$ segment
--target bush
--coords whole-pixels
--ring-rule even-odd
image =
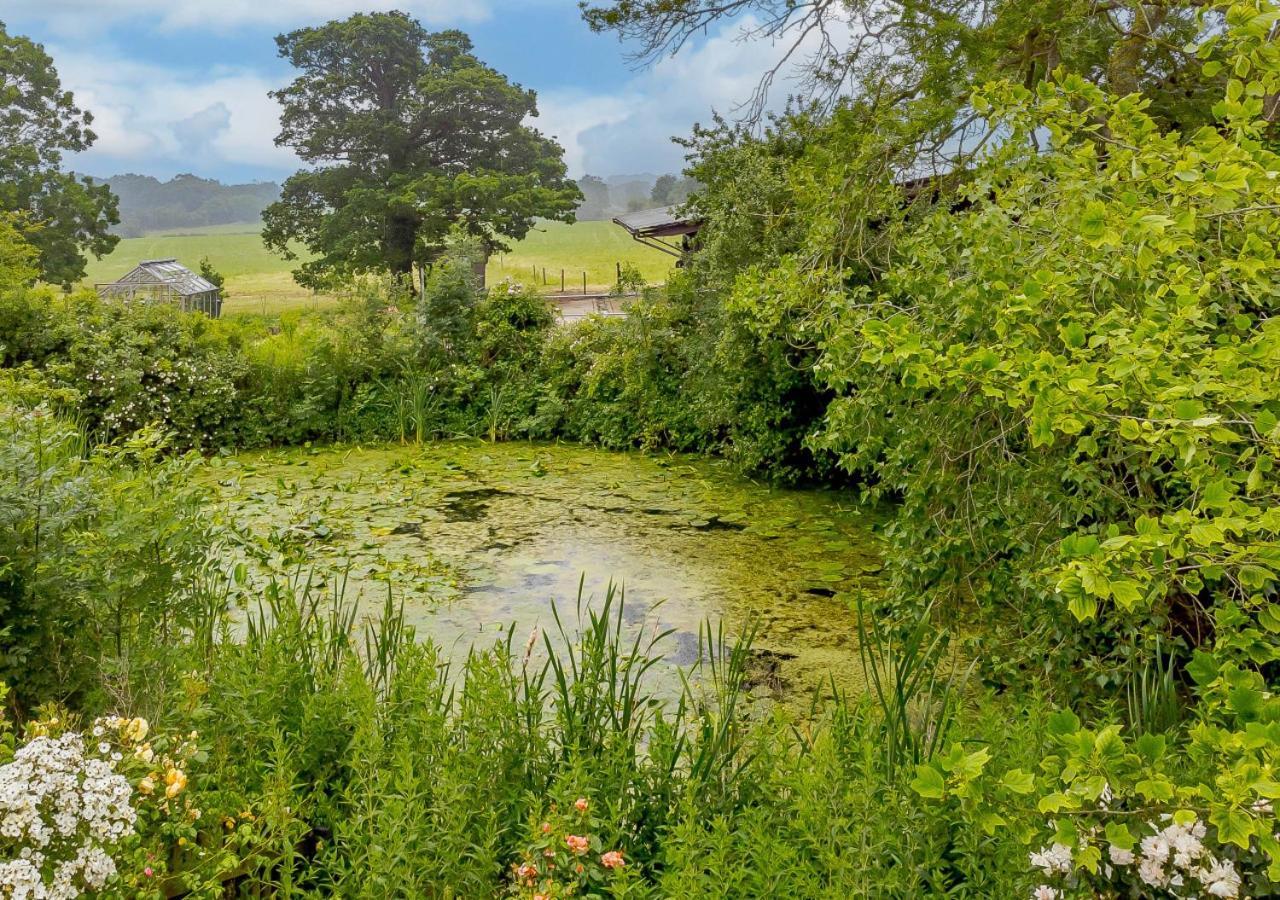
[[[218,598],[207,595],[205,573],[214,543],[202,509],[204,495],[191,485],[192,458],[162,457],[163,443],[146,434],[119,448],[105,447],[88,454],[84,433],[47,407],[0,396],[0,464],[9,476],[0,482],[0,678],[15,687],[12,699],[22,710],[48,700],[92,704],[91,696],[105,691],[139,712],[150,714],[175,675],[168,663],[170,649],[216,619]]]

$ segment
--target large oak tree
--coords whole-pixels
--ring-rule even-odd
[[[272,94],[283,105],[282,130],[275,142],[294,149],[312,168],[298,172],[285,183],[281,199],[264,213],[266,243],[291,258],[290,241],[301,241],[315,256],[294,273],[301,284],[317,285],[327,276],[381,271],[404,274],[439,257],[450,229],[460,226],[492,249],[504,248],[504,239],[522,239],[538,217],[571,221],[581,194],[567,176],[560,146],[525,123],[537,113],[535,93],[518,86],[474,57],[470,38],[458,31],[429,32],[407,15],[395,12],[359,15],[277,37],[280,54],[302,72],[289,86]]]
[[[108,231],[118,220],[116,200],[106,185],[96,185],[61,170],[63,153],[87,150],[97,138],[90,127],[93,115],[76,107],[72,93],[63,89],[51,59],[41,46],[21,36],[11,36],[0,22],[0,211],[11,214],[24,239],[36,248],[38,275],[47,282],[69,286],[84,276],[86,250],[99,257],[111,251],[118,239]]]

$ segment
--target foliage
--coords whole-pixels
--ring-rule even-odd
[[[199,266],[199,274],[217,288],[222,291],[222,298],[225,302],[229,295],[224,288],[226,279],[224,275],[215,268],[207,256],[201,258]]]
[[[0,453],[8,476],[0,485],[0,603],[4,625],[0,632],[0,676],[14,685],[13,702],[25,709],[47,700],[87,702],[87,693],[105,690],[147,713],[174,674],[165,660],[174,641],[204,625],[219,597],[209,597],[203,577],[212,541],[201,508],[201,493],[190,484],[191,459],[160,459],[157,439],[143,435],[119,448],[104,448],[87,455],[83,432],[43,405],[32,405],[20,395],[0,397]]]
[[[625,874],[626,858],[620,850],[606,850],[595,832],[602,824],[591,812],[589,799],[580,796],[562,812],[555,804],[551,805],[545,818],[531,832],[528,845],[522,854],[520,863],[512,863],[512,895],[521,897],[588,896],[626,896],[626,888],[613,879]]]
[[[523,238],[538,217],[570,221],[581,194],[567,177],[559,146],[523,122],[537,111],[535,97],[474,57],[470,39],[458,31],[431,33],[403,13],[363,14],[278,36],[279,53],[303,73],[289,86],[272,94],[284,107],[279,145],[293,147],[302,159],[319,167],[293,175],[284,185],[282,198],[265,211],[267,245],[291,257],[290,240],[300,240],[316,256],[298,269],[299,283],[313,285],[323,273],[389,272],[403,275],[438,258],[449,230],[458,225],[493,249],[504,249],[503,238]]]
[[[206,446],[225,434],[236,413],[237,383],[242,376],[241,361],[219,340],[203,316],[185,315],[169,304],[103,302],[88,297],[68,302],[70,339],[64,355],[47,361],[54,378],[82,393],[80,412],[90,430],[105,440],[128,435],[153,424],[171,433],[179,448]]]
[[[51,59],[41,46],[21,36],[12,36],[0,25],[0,212],[23,214],[16,222],[26,240],[39,250],[39,277],[51,283],[69,286],[84,276],[84,250],[100,257],[111,251],[118,239],[107,230],[118,221],[115,199],[108,188],[59,170],[63,153],[87,150],[95,141],[91,115],[77,108],[70,92],[63,90]]]
[[[7,213],[0,213],[0,287],[11,288],[26,284],[34,280],[39,272],[36,266],[38,250],[23,238],[19,225],[22,220],[19,216]]]
[[[43,408],[15,404],[6,400],[0,407],[0,459],[7,477],[0,482],[0,604],[0,677],[15,688],[14,702],[24,705],[58,695],[65,697],[84,689],[83,673],[75,657],[74,637],[75,609],[65,598],[74,591],[64,580],[60,564],[71,558],[71,540],[77,526],[89,517],[93,496],[82,471],[82,434]]]
[[[1204,18],[1200,0],[1098,4],[1087,0],[976,2],[972,0],[842,0],[615,0],[599,3],[582,0],[583,17],[594,31],[615,31],[635,45],[634,57],[651,61],[678,51],[705,29],[750,13],[741,37],[779,45],[774,67],[767,69],[747,110],[748,118],[758,118],[765,109],[768,92],[785,64],[791,63],[801,88],[792,105],[829,112],[847,105],[849,98],[873,110],[865,122],[875,131],[882,115],[913,101],[929,111],[889,158],[906,153],[905,171],[944,171],[967,158],[991,130],[968,104],[972,90],[997,77],[1029,87],[1054,80],[1059,66],[1121,96],[1135,91],[1152,100],[1157,117],[1165,127],[1193,129],[1206,122],[1208,107],[1222,84],[1217,72],[1201,73],[1181,50],[1188,41],[1215,30],[1221,18]]]
[[[126,238],[137,237],[159,230],[200,228],[205,226],[242,223],[258,223],[265,208],[279,197],[280,186],[272,182],[256,182],[244,184],[227,184],[189,174],[178,174],[166,182],[147,175],[124,174],[110,177],[104,182],[118,199],[120,222],[117,232]],[[154,255],[139,258],[160,258]]]

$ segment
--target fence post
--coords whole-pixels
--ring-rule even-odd
[[[566,292],[565,270],[562,268],[561,275],[561,292],[562,294]]]
[[[546,269],[544,266],[542,269],[542,284],[545,286],[547,283],[546,273]]]
[[[619,261],[615,263],[616,269],[616,279],[618,284],[621,285],[621,265]]]
[[[583,295],[585,296],[587,293],[587,274],[584,270],[583,275]]]

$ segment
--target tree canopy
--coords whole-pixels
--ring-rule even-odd
[[[972,91],[994,78],[1016,81],[1028,87],[1054,79],[1060,66],[1117,95],[1139,92],[1151,100],[1153,118],[1162,125],[1184,129],[1210,122],[1209,108],[1226,86],[1221,77],[1207,76],[1184,47],[1220,27],[1222,16],[1203,0],[1164,0],[1160,2],[1076,0],[833,0],[611,0],[605,3],[581,2],[585,20],[595,31],[615,31],[636,46],[634,57],[645,62],[679,50],[687,41],[718,23],[742,22],[745,38],[773,42],[780,47],[776,66],[766,73],[754,97],[747,99],[745,119],[755,121],[764,111],[767,94],[780,74],[792,76],[793,105],[826,113],[856,102],[869,122],[876,118],[875,111],[915,103],[923,111],[911,133],[900,135],[905,166],[953,167],[991,134],[986,122],[968,105]]]
[[[114,247],[118,239],[109,233],[110,226],[118,222],[116,201],[109,189],[61,171],[62,153],[87,150],[97,138],[90,127],[93,115],[78,108],[70,91],[63,90],[52,60],[41,46],[24,37],[10,35],[0,22],[0,211],[22,214],[17,220],[25,239],[37,249],[39,278],[68,287],[85,275],[85,250],[101,258]]]
[[[264,212],[266,244],[290,257],[289,242],[300,239],[316,256],[295,273],[301,283],[315,283],[326,275],[381,271],[403,274],[439,258],[450,230],[457,227],[484,241],[489,250],[504,248],[504,239],[521,239],[539,218],[570,221],[582,194],[567,176],[560,146],[524,122],[537,114],[536,94],[515,84],[473,56],[471,39],[459,31],[430,32],[403,13],[363,14],[278,36],[279,53],[302,72],[288,87],[272,94],[283,105],[282,129],[275,142],[294,149],[312,168],[298,172],[285,182],[281,199]]]

